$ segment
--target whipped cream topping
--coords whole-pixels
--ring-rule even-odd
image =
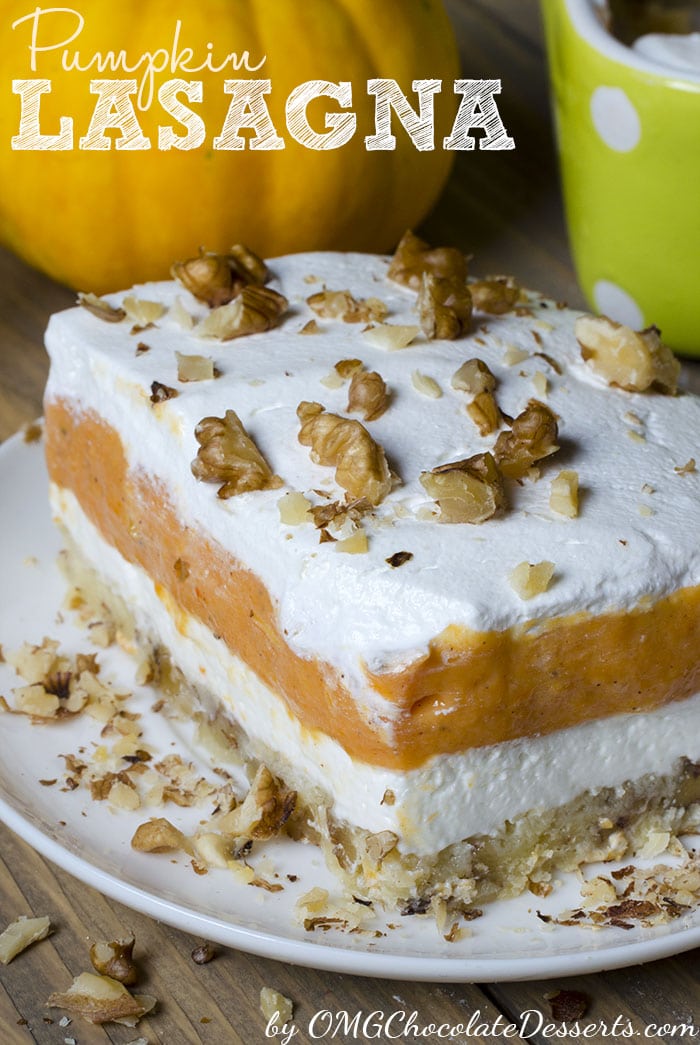
[[[684,34],[667,34],[657,33],[647,34],[634,41],[633,50],[640,55],[649,60],[663,65],[676,72],[700,74],[700,32]]]
[[[700,761],[700,694],[650,713],[619,715],[544,736],[516,740],[452,755],[437,755],[420,768],[405,772],[373,767],[351,758],[338,743],[320,733],[304,729],[282,701],[256,675],[201,623],[178,610],[176,620],[144,570],[124,561],[86,517],[73,493],[53,486],[51,504],[87,561],[96,565],[104,581],[125,600],[141,633],[164,643],[187,679],[197,688],[205,684],[208,696],[229,709],[248,735],[253,753],[262,758],[273,744],[276,768],[288,785],[306,793],[315,785],[331,797],[334,817],[373,832],[391,830],[399,836],[399,849],[421,855],[439,850],[468,836],[497,832],[505,822],[531,810],[544,810],[564,805],[583,792],[620,787],[649,773],[661,775],[673,773],[681,756]],[[387,789],[394,793],[393,805],[383,801]]]
[[[475,316],[472,334],[455,341],[428,341],[421,335],[404,350],[388,351],[371,344],[358,324],[317,319],[304,301],[319,289],[348,290],[357,298],[378,297],[389,307],[388,323],[417,324],[414,293],[386,279],[386,258],[351,254],[301,254],[272,260],[273,286],[288,298],[291,307],[276,330],[222,343],[182,329],[171,309],[177,300],[196,318],[208,310],[175,282],[146,284],[129,292],[140,298],[164,303],[169,309],[149,330],[130,335],[131,322],[106,323],[80,307],[52,316],[45,339],[52,361],[46,400],[65,396],[76,410],[96,411],[119,432],[131,468],[159,477],[184,524],[201,527],[265,583],[290,646],[299,654],[323,659],[338,669],[351,691],[368,699],[363,664],[376,671],[394,669],[424,655],[431,640],[451,624],[481,631],[510,628],[538,618],[622,610],[700,582],[700,474],[678,474],[692,456],[700,461],[700,399],[691,395],[635,394],[607,387],[582,360],[572,328],[577,314],[533,293],[523,315]],[[313,464],[307,448],[298,442],[297,404],[303,400],[317,400],[330,411],[345,414],[349,387],[327,388],[322,381],[343,358],[356,358],[383,376],[392,394],[386,414],[367,425],[402,481],[363,524],[370,538],[367,554],[341,554],[333,543],[321,544],[313,525],[285,526],[280,522],[278,502],[285,489],[302,490],[313,503],[324,503],[316,490],[343,499],[332,469]],[[481,525],[438,523],[419,479],[421,471],[492,448],[496,436],[482,438],[466,412],[468,396],[451,388],[450,376],[470,357],[483,358],[498,379],[497,398],[504,412],[516,416],[537,393],[533,375],[545,374],[549,386],[545,401],[559,416],[561,450],[542,465],[540,480],[510,484],[508,512]],[[196,481],[189,468],[198,448],[193,429],[204,416],[221,415],[233,408],[285,487],[217,499],[216,486]],[[521,561],[555,563],[550,589],[528,601],[520,600],[507,577]],[[549,509],[550,481],[564,467],[579,472],[581,515],[572,520]],[[211,355],[221,376],[201,383],[178,383],[176,353]],[[419,394],[410,377],[415,369],[437,381],[443,395],[436,399]],[[153,380],[177,389],[177,397],[154,406],[149,399]],[[400,550],[413,557],[395,569],[385,561]],[[321,332],[303,337],[299,330],[315,317]],[[107,297],[116,306],[125,293]],[[524,357],[512,365],[514,348]],[[137,356],[140,340],[150,348]]]

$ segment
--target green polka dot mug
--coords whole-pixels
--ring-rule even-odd
[[[654,324],[660,327],[665,341],[680,352],[700,356],[700,71],[677,71],[618,42],[607,29],[600,0],[542,0],[547,40],[568,227],[579,280],[592,308],[637,329]]]

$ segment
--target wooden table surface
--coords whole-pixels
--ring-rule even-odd
[[[700,1029],[700,950],[648,965],[570,980],[476,985],[436,985],[375,980],[317,972],[218,948],[216,958],[208,965],[194,966],[189,954],[199,940],[121,907],[48,863],[5,828],[0,828],[0,923],[5,924],[21,913],[51,913],[55,934],[0,970],[0,1042],[9,1045],[31,1041],[56,1044],[73,1037],[80,1045],[107,1041],[130,1042],[139,1037],[176,1045],[195,1043],[256,1043],[266,1040],[259,1005],[259,988],[272,985],[296,1002],[297,1043],[309,1043],[308,1020],[319,1009],[390,1013],[402,1005],[417,1011],[420,1023],[459,1023],[477,1009],[487,1023],[503,1013],[510,1019],[531,1008],[548,1014],[546,995],[560,987],[581,989],[591,998],[587,1019],[613,1022],[617,1016],[628,1018],[639,1035],[651,1024],[691,1022]],[[514,152],[461,154],[445,194],[422,230],[433,243],[453,243],[476,255],[474,271],[505,271],[572,304],[582,304],[566,242],[552,138],[540,21],[535,0],[448,0],[460,42],[465,75],[503,79],[502,114],[518,146]],[[0,440],[39,414],[47,362],[42,346],[42,332],[50,312],[72,304],[73,294],[31,270],[5,252],[0,252]],[[61,1014],[44,1008],[45,999],[86,967],[87,939],[114,939],[128,926],[134,930],[148,979],[146,989],[159,999],[158,1012],[133,1031],[111,1025],[100,1029],[75,1020],[67,1029],[57,1026]],[[685,368],[691,383],[700,391],[700,363]],[[643,1039],[654,1042],[680,1040],[666,1029]],[[459,1041],[487,1042],[487,1037],[476,1033]],[[549,1039],[537,1033],[529,1039],[538,1043]]]

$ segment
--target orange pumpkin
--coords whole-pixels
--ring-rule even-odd
[[[76,8],[85,19],[81,33],[65,47],[59,47],[77,27],[77,17],[65,11],[11,25],[32,11],[24,0],[5,0],[0,31],[0,48],[7,66],[0,101],[0,239],[28,261],[70,286],[99,292],[166,275],[173,260],[192,255],[199,245],[223,251],[233,242],[246,242],[265,256],[310,249],[386,250],[425,214],[436,199],[450,170],[452,154],[442,148],[442,138],[450,132],[457,106],[452,83],[458,72],[454,37],[441,0],[183,0],[174,6],[153,0],[83,0]],[[249,52],[251,67],[266,59],[258,71],[166,71],[156,74],[153,104],[135,113],[150,149],[90,151],[77,146],[89,126],[97,98],[90,90],[91,78],[141,78],[143,70],[65,71],[61,52],[79,53],[82,65],[96,52],[124,51],[131,65],[144,53],[172,49],[176,18],[181,21],[179,48],[193,48],[192,67],[210,54],[220,63],[227,54]],[[296,142],[287,131],[284,106],[292,89],[313,79],[351,82],[358,129],[350,141],[334,151],[313,151]],[[443,80],[442,93],[435,95],[435,150],[420,153],[394,116],[391,126],[398,142],[395,151],[369,152],[364,137],[374,132],[375,99],[367,93],[367,80],[378,76],[396,80],[415,108],[413,79]],[[224,93],[224,79],[270,78],[267,107],[286,148],[272,151],[213,149],[232,99]],[[20,97],[12,93],[10,79],[50,79],[52,90],[40,99],[40,125],[43,134],[58,134],[62,116],[73,120],[73,147],[59,151],[12,150],[10,140],[19,131]],[[204,121],[207,137],[197,149],[158,149],[158,126],[170,126],[180,135],[184,127],[164,112],[158,100],[158,86],[175,77],[202,82],[202,103],[187,103]],[[323,133],[326,112],[340,112],[337,101],[319,98],[308,107],[309,123]],[[32,26],[37,24],[37,45],[52,49],[37,52],[35,72],[30,67]]]

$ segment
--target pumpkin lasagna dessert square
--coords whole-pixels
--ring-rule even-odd
[[[394,257],[322,253],[287,256],[265,264],[241,246],[174,265],[172,279],[100,298],[82,294],[79,306],[51,317],[46,340],[52,363],[45,404],[52,509],[65,539],[67,572],[88,604],[108,609],[125,644],[156,656],[166,682],[165,698],[203,720],[221,722],[253,772],[261,764],[298,796],[289,829],[322,845],[327,860],[355,895],[407,911],[427,910],[438,899],[456,910],[526,889],[548,891],[554,873],[590,861],[623,857],[696,826],[700,818],[700,477],[697,468],[700,399],[677,389],[679,366],[654,327],[639,333],[606,319],[573,312],[505,277],[468,279],[464,256],[450,248],[432,249],[408,233]]]

